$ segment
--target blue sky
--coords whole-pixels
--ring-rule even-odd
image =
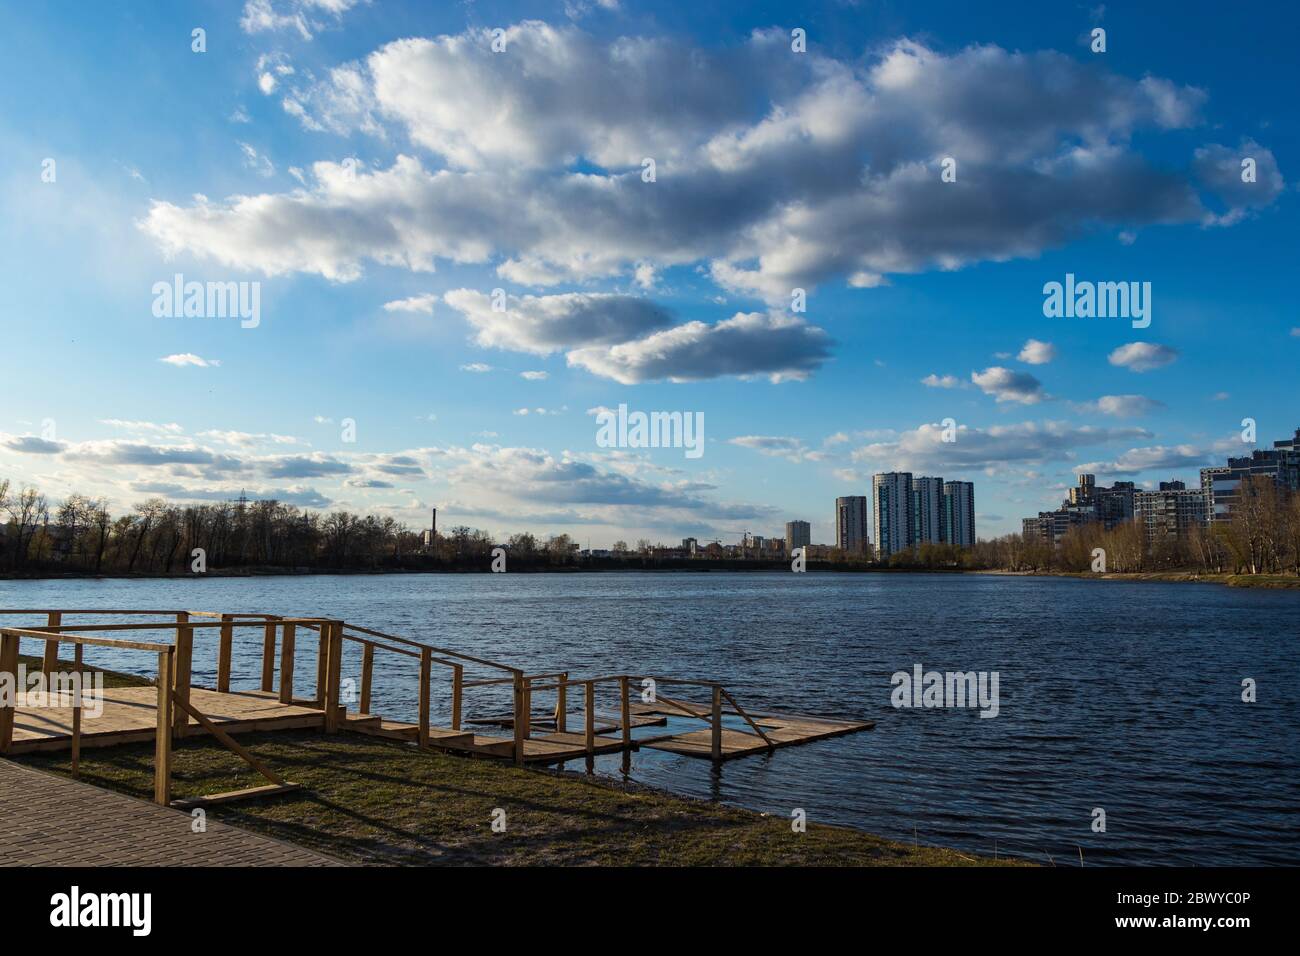
[[[1295,307],[1295,11],[1284,5],[1227,17],[1211,3],[1119,5],[824,2],[673,5],[619,2],[403,4],[384,0],[254,0],[250,3],[14,4],[0,6],[0,251],[6,294],[0,477],[36,484],[55,500],[74,490],[108,497],[118,511],[155,494],[181,502],[258,494],[319,507],[390,513],[418,528],[437,505],[441,524],[573,535],[584,542],[775,534],[789,518],[812,520],[814,540],[831,541],[833,498],[868,492],[871,472],[898,469],[975,481],[979,536],[1018,530],[1020,517],[1055,505],[1079,469],[1150,484],[1242,452],[1241,419],[1255,418],[1262,446],[1300,427],[1300,318]],[[703,412],[706,452],[598,448],[593,410],[623,403],[633,410]],[[1150,282],[1153,321],[1044,317],[1042,286],[1069,273],[1082,280]],[[194,282],[259,281],[261,322],[154,316],[152,286],[179,273]],[[1243,157],[1256,160],[1256,182],[1239,182]],[[504,313],[485,306],[495,288],[508,296]],[[791,312],[792,289],[806,290],[807,311]],[[1106,52],[1091,52],[1092,29],[1106,30]],[[956,442],[939,439],[945,418],[958,423]],[[642,158],[656,159],[656,181],[643,182]],[[956,159],[956,183],[941,180],[945,157]],[[807,52],[790,49],[793,29],[806,31]],[[191,50],[193,29],[205,30],[206,52]]]

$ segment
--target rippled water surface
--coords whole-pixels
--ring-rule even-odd
[[[746,708],[875,719],[876,730],[726,763],[718,772],[706,761],[642,750],[632,758],[633,779],[786,816],[799,806],[811,820],[851,825],[896,838],[1035,858],[1109,863],[1300,864],[1299,594],[1201,585],[953,575],[627,572],[582,574],[324,576],[170,581],[88,581],[0,582],[0,607],[167,607],[330,616],[540,672],[569,668],[574,676],[632,672],[721,680]],[[976,710],[892,708],[890,676],[919,662],[926,670],[999,672],[1000,714],[983,720]],[[415,663],[378,652],[373,708],[393,717],[415,717]],[[235,686],[253,688],[260,673],[260,631],[236,638]],[[148,655],[90,649],[88,661],[149,674]],[[498,714],[508,707],[497,688],[467,692],[467,716]],[[211,684],[215,667],[215,633],[196,641],[195,681]],[[305,641],[295,674],[303,692],[314,683],[314,648]],[[435,672],[435,723],[446,723],[447,679]],[[1242,679],[1257,681],[1258,702],[1241,702]],[[1106,811],[1106,833],[1091,832],[1094,807]],[[598,772],[619,774],[618,757],[599,758]],[[359,653],[352,646],[344,677],[359,675]],[[703,727],[684,718],[670,729]]]

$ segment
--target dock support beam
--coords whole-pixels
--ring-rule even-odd
[[[620,696],[620,719],[622,731],[622,744],[625,751],[630,748],[631,740],[631,722],[629,692],[629,679],[626,675],[619,678]]]
[[[418,741],[421,749],[427,748],[429,739],[430,711],[430,689],[432,657],[430,648],[426,647],[421,650],[419,670],[419,716]]]
[[[279,701],[284,704],[293,704],[293,693],[295,654],[296,624],[287,623],[282,625],[282,645],[280,655],[280,678]]]
[[[524,708],[525,694],[523,673],[516,671],[513,677],[513,750],[515,764],[522,766],[524,762],[525,725],[529,718]]]
[[[277,641],[276,634],[277,626],[276,621],[272,619],[267,621],[264,628],[261,681],[261,691],[271,693],[274,689],[274,676],[276,645]]]
[[[712,706],[711,723],[712,727],[711,740],[711,756],[713,761],[720,761],[722,757],[722,688],[718,685],[714,685],[712,689]]]
[[[233,631],[232,616],[224,613],[221,618],[222,624],[220,632],[217,667],[217,692],[228,693],[230,689],[231,663],[232,655]]]
[[[18,684],[17,672],[19,651],[19,639],[17,635],[6,633],[0,633],[0,679],[8,675],[13,682],[12,686],[17,690]],[[0,700],[0,753],[6,753],[12,743],[14,723],[18,701],[14,700]]]
[[[343,624],[340,620],[322,624],[322,633],[325,637],[326,663],[325,673],[324,702],[325,715],[324,728],[327,734],[335,733],[339,729],[342,643]]]

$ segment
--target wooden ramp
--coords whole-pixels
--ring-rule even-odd
[[[223,693],[199,687],[191,687],[189,700],[205,717],[228,734],[319,727],[325,723],[322,709],[296,704],[281,704],[274,694],[257,691]],[[104,689],[102,714],[93,717],[90,705],[83,707],[80,734],[81,747],[98,747],[152,741],[156,738],[158,692],[153,686]],[[14,754],[36,751],[58,751],[72,749],[73,707],[27,706],[25,695],[19,698],[14,718],[13,741],[8,752]],[[187,735],[201,735],[209,732],[192,718],[187,718]]]

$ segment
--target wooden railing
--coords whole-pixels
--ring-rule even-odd
[[[322,708],[325,733],[335,733],[343,723],[346,711],[341,696],[343,646],[347,640],[362,647],[359,713],[371,712],[375,650],[418,660],[418,742],[423,748],[430,739],[432,665],[450,670],[450,729],[462,730],[465,691],[475,688],[510,685],[512,698],[513,752],[516,763],[524,762],[525,744],[531,735],[533,694],[554,690],[557,696],[554,717],[557,732],[567,733],[568,689],[581,687],[584,694],[584,734],[587,753],[595,752],[596,691],[599,684],[618,685],[621,744],[631,747],[631,682],[649,679],[656,683],[655,702],[710,726],[711,757],[721,760],[724,699],[769,749],[776,745],[721,683],[648,675],[608,675],[591,678],[571,678],[568,671],[532,674],[506,664],[328,618],[289,618],[268,614],[180,610],[52,609],[0,609],[2,615],[46,616],[45,626],[0,629],[0,672],[15,671],[20,637],[45,641],[42,669],[48,675],[57,669],[60,642],[73,643],[79,669],[83,644],[158,653],[159,717],[170,729],[158,743],[157,780],[170,779],[171,740],[188,733],[190,716],[211,734],[217,729],[191,706],[190,694],[195,632],[217,631],[216,691],[230,693],[235,629],[260,628],[262,633],[260,691],[274,694],[277,644],[279,651],[279,702]],[[296,646],[299,632],[316,633],[318,646],[315,699],[301,700],[294,697]],[[126,632],[168,629],[176,634],[172,644],[89,637],[88,632]],[[708,688],[709,706],[687,703],[658,693],[658,685]],[[173,620],[135,623],[69,624],[66,619],[77,615],[154,617]],[[0,707],[0,753],[12,743],[14,709]],[[80,709],[73,708],[73,761],[75,769],[80,751]],[[278,781],[221,731],[213,734],[272,779]],[[505,676],[466,680],[467,667],[502,672]],[[165,784],[155,782],[160,795]]]

